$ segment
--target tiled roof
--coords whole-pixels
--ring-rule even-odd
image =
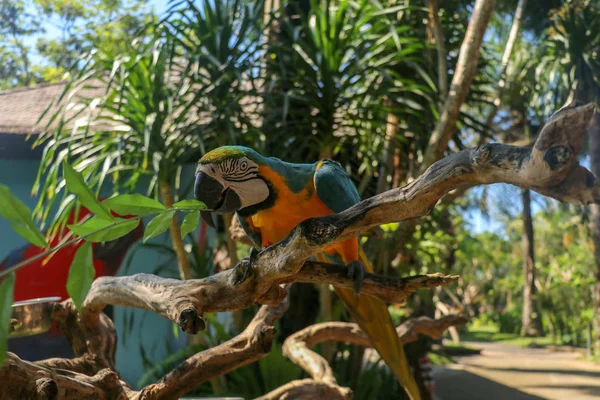
[[[61,95],[65,87],[65,82],[51,84],[43,84],[28,88],[23,88],[4,91],[0,91],[0,134],[35,134],[39,133],[39,129],[36,125],[37,120],[43,113],[51,102],[56,99]],[[40,124],[40,126],[44,127],[44,122],[51,114],[50,110]],[[91,91],[97,91],[100,95],[101,90],[97,89],[85,89]]]

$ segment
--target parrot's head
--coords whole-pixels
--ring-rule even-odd
[[[272,195],[272,187],[266,179],[260,175],[259,166],[266,164],[266,159],[250,148],[239,146],[223,146],[206,153],[199,162],[196,171],[195,187],[194,187],[196,199],[206,204],[209,211],[202,212],[203,219],[210,225],[214,227],[210,211],[218,213],[223,214],[231,213],[259,206],[269,201]]]

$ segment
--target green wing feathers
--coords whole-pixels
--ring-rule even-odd
[[[399,338],[388,310],[386,303],[381,300],[363,293],[358,298],[352,289],[335,287],[335,291],[345,304],[354,319],[369,338],[373,346],[393,372],[399,381],[405,388],[412,400],[420,400],[420,393],[405,356],[403,346]],[[332,161],[327,160],[316,170],[314,180],[317,196],[334,212],[340,212],[352,206],[360,201],[360,196],[351,180],[339,164]],[[364,263],[366,272],[373,272],[373,269],[363,250],[359,246],[359,260]],[[325,255],[321,254],[317,257],[324,262],[328,261]]]

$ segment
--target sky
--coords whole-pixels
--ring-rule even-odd
[[[25,38],[24,42],[30,49],[30,55],[33,63],[39,63],[40,59],[35,48],[37,41],[42,35],[33,35]],[[148,7],[153,8],[155,13],[160,17],[164,14],[168,7],[168,4],[173,0],[148,0]],[[61,34],[58,28],[50,22],[46,21],[43,25],[44,29],[43,38],[52,39],[57,37]],[[32,13],[37,13],[34,7],[30,5],[29,12]]]

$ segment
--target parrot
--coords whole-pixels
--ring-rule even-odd
[[[64,247],[45,258],[39,259],[16,271],[16,278],[13,296],[15,302],[46,297],[60,297],[61,301],[69,298],[66,286],[70,268],[77,250],[84,242],[80,241],[69,246]],[[73,352],[67,339],[58,329],[55,323],[49,331],[39,335],[27,337],[13,338],[9,340],[9,351],[16,353],[22,358],[31,361],[35,361],[52,357],[73,357]],[[95,278],[116,275],[130,247],[143,236],[143,223],[141,222],[135,229],[124,236],[115,240],[101,243],[92,243]],[[0,262],[0,271],[8,269],[24,260],[29,259],[47,250],[28,243],[18,248],[9,253],[7,257]],[[78,216],[73,210],[68,218],[68,224],[80,222],[91,213],[86,208],[81,207]],[[63,232],[50,240],[50,246],[54,247],[65,239],[71,232],[67,228]]]
[[[202,218],[208,225],[214,226],[212,212],[220,214],[235,213],[244,231],[257,248],[266,248],[284,239],[295,227],[306,219],[341,212],[361,201],[355,186],[340,164],[330,159],[325,159],[312,163],[302,164],[285,162],[277,158],[263,156],[251,148],[240,146],[221,146],[204,154],[197,164],[194,185],[194,197],[207,205],[207,209],[201,212]],[[340,243],[334,244],[317,257],[322,260],[341,259],[348,268],[348,276],[355,280],[355,289],[334,287],[335,291],[345,304],[351,315],[369,338],[373,346],[393,372],[412,400],[420,400],[420,393],[405,356],[403,346],[397,334],[385,302],[366,294],[358,294],[365,271],[374,272],[361,246],[357,235]]]

